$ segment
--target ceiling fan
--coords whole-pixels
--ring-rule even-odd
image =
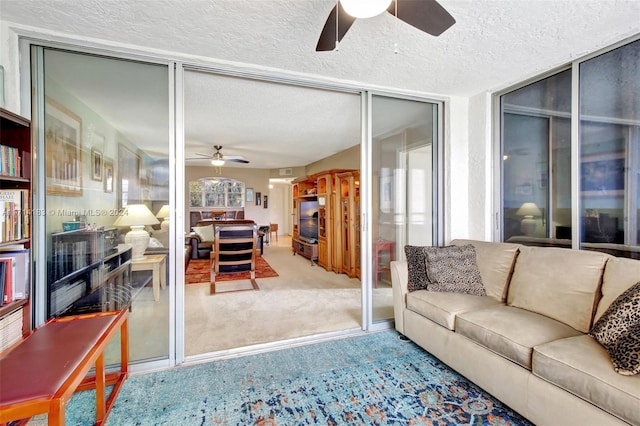
[[[215,151],[212,155],[206,154],[194,153],[201,157],[187,158],[187,160],[204,159],[202,158],[211,159],[211,164],[217,167],[222,167],[225,163],[225,161],[242,163],[247,164],[250,162],[242,156],[236,155],[224,155],[219,151],[223,148],[219,145],[214,146]]]
[[[386,11],[416,28],[437,37],[457,22],[436,0],[339,0],[327,19],[317,44],[316,51],[328,51],[335,50],[354,22],[358,18],[367,18],[376,16]]]

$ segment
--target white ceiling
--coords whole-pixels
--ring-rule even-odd
[[[23,27],[36,28],[62,36],[131,48],[139,48],[163,57],[202,63],[212,60],[220,64],[245,65],[269,72],[277,70],[296,75],[364,86],[386,88],[445,96],[469,96],[509,85],[548,70],[640,32],[640,0],[438,0],[458,22],[439,37],[433,37],[397,20],[388,14],[354,23],[337,52],[315,52],[315,43],[335,0],[65,0],[0,0],[0,19]],[[359,142],[359,122],[353,121],[355,96],[308,89],[296,90],[243,80],[222,82],[219,77],[195,74],[186,75],[185,89],[186,133],[190,156],[215,144],[224,145],[223,153],[250,156],[248,152],[255,152],[251,166],[288,167],[304,164]],[[121,102],[96,111],[139,141],[140,116],[131,116]],[[88,80],[82,93],[88,106],[104,98],[104,91]],[[125,93],[144,86],[148,79],[132,79],[136,87],[126,87],[128,79],[118,75],[111,77],[122,86]],[[131,97],[131,109],[137,101],[147,102],[144,96]],[[69,83],[81,83],[77,76],[65,75]],[[147,108],[149,116],[156,117],[155,110]],[[274,158],[268,151],[277,151]],[[397,41],[398,53],[393,52]]]

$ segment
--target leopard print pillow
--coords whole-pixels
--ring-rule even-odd
[[[461,246],[435,247],[425,248],[427,276],[429,280],[428,289],[430,291],[463,293],[481,296],[486,295],[486,291],[484,286],[476,260],[476,253],[473,245],[468,244]]]
[[[637,323],[629,328],[628,332],[620,337],[612,348],[607,350],[608,351],[613,363],[615,371],[623,375],[635,375],[640,373],[640,323]]]
[[[593,326],[589,334],[593,336],[601,345],[608,349],[616,344],[619,338],[627,334],[629,329],[634,325],[640,323],[640,281],[621,294],[608,308]]]
[[[404,248],[408,266],[408,292],[427,289],[429,282],[426,271],[425,264],[425,255],[424,251],[425,247],[406,245]]]

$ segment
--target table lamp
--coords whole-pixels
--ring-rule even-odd
[[[517,210],[516,215],[523,216],[521,223],[521,230],[523,234],[527,236],[531,236],[534,234],[536,227],[536,221],[533,216],[540,216],[542,213],[535,203],[531,202],[526,202],[521,205],[521,207]]]
[[[170,214],[170,210],[169,205],[163,205],[156,215],[156,217],[163,220],[161,223],[161,230],[166,231],[168,231],[170,222],[169,223]]]
[[[131,230],[125,235],[125,243],[132,245],[132,259],[142,259],[149,243],[150,237],[149,233],[144,229],[145,225],[151,225],[160,223],[146,205],[142,204],[133,204],[125,207],[125,211],[114,223],[115,226],[130,226]]]

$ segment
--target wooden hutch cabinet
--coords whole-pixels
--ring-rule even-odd
[[[340,229],[341,235],[340,240],[342,257],[341,268],[341,273],[345,273],[350,277],[356,277],[360,278],[360,248],[360,182],[359,171],[352,171],[338,174],[339,183],[340,211]]]
[[[294,219],[292,247],[295,253],[306,254],[299,246],[309,243],[300,232],[302,225],[301,209],[306,201],[317,201],[317,245],[312,252],[317,254],[317,263],[328,271],[346,274],[350,277],[360,277],[360,238],[359,227],[360,219],[359,190],[359,170],[354,170],[335,169],[322,172],[294,181],[292,190]]]

